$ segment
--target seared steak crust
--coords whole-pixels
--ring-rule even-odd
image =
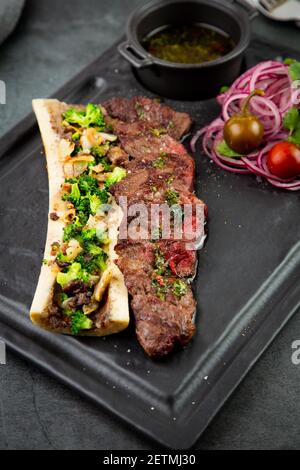
[[[156,100],[138,96],[131,99],[117,97],[107,100],[103,105],[110,116],[124,122],[131,123],[141,123],[145,128],[158,129],[163,129],[171,136],[175,139],[178,139],[188,132],[192,123],[190,116],[185,113],[176,112],[171,108],[160,103]]]

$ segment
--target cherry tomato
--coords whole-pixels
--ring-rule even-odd
[[[270,172],[274,175],[278,177],[283,179],[287,179],[294,178],[300,175],[300,149],[294,144],[287,142],[281,142],[274,145],[271,149],[268,154],[267,161],[267,165]]]

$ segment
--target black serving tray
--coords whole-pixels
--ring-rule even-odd
[[[32,113],[0,140],[0,335],[10,348],[85,396],[122,418],[164,445],[178,449],[188,448],[193,444],[253,364],[300,305],[300,222],[299,211],[300,193],[280,191],[252,176],[231,175],[217,168],[198,150],[196,155],[197,173],[196,194],[208,203],[210,215],[208,240],[199,257],[199,266],[195,287],[198,303],[197,334],[191,344],[162,362],[154,362],[147,357],[137,343],[132,326],[123,333],[102,339],[64,337],[42,331],[31,324],[28,314],[37,281],[42,260],[46,233],[48,202],[48,183],[40,136]],[[55,97],[70,102],[99,102],[112,95],[150,94],[136,82],[128,64],[120,58],[115,45],[56,93]],[[167,102],[177,109],[189,112],[195,120],[196,128],[205,125],[218,114],[218,106],[213,100],[198,102]],[[246,55],[246,68],[264,59],[275,58],[279,56],[300,57],[299,52],[282,50],[280,46],[270,46],[256,40],[251,43]]]

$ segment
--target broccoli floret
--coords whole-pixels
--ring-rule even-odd
[[[101,164],[106,172],[112,171],[113,166],[106,156],[108,152],[109,148],[109,144],[103,144],[105,145],[96,146],[92,147],[91,152],[91,154],[95,157],[96,161],[97,164]]]
[[[71,317],[71,330],[73,335],[77,335],[81,330],[87,330],[92,328],[93,324],[92,320],[87,316],[85,315],[80,311],[76,311]]]
[[[75,262],[71,264],[71,265],[66,273],[62,273],[62,272],[58,273],[57,276],[56,280],[59,285],[61,285],[62,288],[67,284],[72,281],[78,279],[80,279],[82,274],[82,269],[80,264]]]
[[[80,239],[82,243],[85,247],[89,245],[88,244],[97,242],[97,236],[96,229],[83,229],[80,236]]]
[[[106,156],[106,155],[109,150],[109,144],[106,144],[102,145],[95,145],[97,146],[91,148],[91,154],[95,157],[97,166],[100,162],[103,167],[105,172],[106,171],[112,171],[113,166]]]
[[[102,144],[104,145],[99,145],[92,147],[90,151],[93,156],[100,158],[105,157],[109,149],[109,144]]]
[[[89,214],[82,211],[78,211],[77,213],[78,217],[79,220],[83,227],[84,226],[87,224],[89,218]]]
[[[108,177],[105,183],[105,187],[108,188],[113,184],[117,183],[123,179],[126,175],[126,171],[122,168],[118,167],[115,167],[113,171]]]
[[[87,215],[89,215],[91,213],[90,209],[90,205],[89,196],[84,196],[80,198],[79,202],[75,206],[77,210],[77,211],[85,213]]]
[[[107,267],[107,260],[108,256],[103,250],[102,253],[98,255],[95,259],[95,262],[97,266],[101,271],[105,271]]]
[[[89,255],[93,255],[93,262],[95,266],[99,269],[103,271],[106,269],[108,256],[103,249],[94,244],[90,244],[88,247],[88,251]]]
[[[85,196],[81,197],[79,204],[75,205],[76,209],[81,213],[86,215],[88,217],[90,214],[95,215],[102,204],[103,204],[107,203],[108,199],[108,195],[106,191],[97,190],[94,194],[89,193]]]
[[[99,189],[97,180],[91,176],[84,174],[86,175],[82,175],[78,178],[74,178],[66,179],[65,182],[73,184],[77,183],[81,194],[83,196],[97,195],[100,199],[103,204],[107,203],[109,198],[109,195],[105,189]]]
[[[98,189],[95,194],[97,195],[100,200],[102,204],[107,204],[109,200],[110,195],[105,188],[102,190]]]
[[[65,255],[61,252],[59,252],[56,257],[56,260],[62,263],[66,263],[70,264],[70,260],[67,255]]]
[[[72,141],[75,142],[79,141],[81,136],[80,132],[76,132],[72,134]]]
[[[79,188],[78,183],[73,183],[72,186],[71,192],[69,193],[65,193],[62,197],[62,198],[64,201],[68,201],[74,204],[75,207],[78,203],[80,199],[80,195],[81,196]]]
[[[108,265],[106,263],[108,256],[101,248],[94,245],[89,245],[84,253],[79,254],[76,259],[76,262],[80,263],[83,269],[87,272],[91,274],[98,274],[99,270],[104,271]]]
[[[64,233],[63,240],[64,242],[68,241],[73,238],[77,238],[80,234],[82,229],[82,225],[78,217],[76,217],[74,221],[66,226],[64,229]]]
[[[57,274],[56,281],[63,288],[65,285],[74,280],[81,280],[86,283],[90,280],[88,272],[84,269],[82,268],[81,264],[75,261],[68,268],[67,272],[61,272]]]
[[[96,195],[94,194],[89,196],[90,210],[93,215],[95,215],[97,212],[102,203],[101,202],[100,198]]]
[[[102,111],[99,107],[93,104],[89,103],[84,110],[77,110],[73,108],[69,108],[63,115],[64,123],[67,125],[72,124],[76,124],[83,128],[87,128],[91,126],[97,127],[103,130],[105,127],[105,123]]]
[[[62,198],[63,200],[68,201],[72,203],[76,209],[78,218],[81,224],[85,225],[87,221],[90,214],[93,213],[90,201],[90,195],[85,196],[81,196],[78,183],[72,183],[72,189],[71,193],[65,193]]]
[[[99,190],[97,186],[93,185],[92,188],[93,194],[87,191],[87,181],[83,180],[81,184],[79,179],[77,183],[72,183],[72,189],[71,193],[67,193],[63,195],[63,200],[66,200],[72,203],[76,209],[80,222],[84,225],[87,221],[90,214],[95,215],[101,204],[107,202],[108,198],[107,191]],[[80,192],[79,185],[84,189],[81,191],[87,193],[82,197]]]
[[[88,175],[82,175],[78,178],[78,182],[80,190],[83,194],[94,193],[98,188],[98,184],[96,179]]]
[[[87,246],[87,250],[90,255],[96,256],[103,253],[103,249],[96,245],[92,243]]]

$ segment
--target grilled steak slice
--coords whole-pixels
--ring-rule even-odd
[[[116,118],[124,122],[131,123],[141,123],[143,128],[156,129],[162,132],[166,132],[175,139],[179,139],[189,131],[192,122],[190,116],[185,113],[176,112],[169,107],[158,102],[145,97],[135,97],[131,99],[116,97],[106,101],[103,105],[109,116]]]
[[[129,293],[133,296],[137,294],[146,294],[152,292],[151,279],[151,273],[153,272],[154,260],[154,247],[152,243],[147,241],[139,243],[140,242],[135,243],[130,241],[124,241],[118,243],[115,249],[119,256],[117,263],[120,269],[123,273],[125,277],[125,282]]]
[[[123,149],[134,158],[142,160],[143,159],[156,158],[160,157],[162,153],[171,154],[175,154],[184,158],[189,157],[189,159],[193,160],[187,153],[183,145],[168,135],[163,135],[158,137],[150,134],[140,135],[142,134],[132,135],[125,135],[119,134],[120,139]]]
[[[193,320],[196,304],[191,290],[189,287],[187,293],[179,300],[170,295],[165,300],[161,300],[155,295],[134,295],[132,302],[132,307],[135,313],[136,331],[139,342],[150,357],[160,358],[172,352],[176,344],[185,345],[190,341],[195,332],[195,326]]]
[[[186,152],[183,146],[168,136],[163,136],[159,138],[151,136],[143,136],[139,138],[121,138],[122,146],[131,157],[125,167],[129,173],[139,172],[142,168],[156,168],[160,175],[164,178],[173,177],[174,180],[178,180],[187,190],[192,191],[195,171],[195,165],[194,161]]]
[[[205,211],[205,204],[192,193],[187,190],[180,176],[178,178],[171,172],[163,172],[155,168],[144,168],[139,171],[133,173],[129,173],[126,178],[111,187],[111,191],[114,195],[117,201],[120,201],[120,198],[126,196],[128,207],[134,204],[143,203],[148,207],[152,204],[165,204],[169,201],[170,192],[177,196],[177,200],[174,204],[184,205],[185,204],[190,204],[194,206],[201,205]],[[173,206],[173,203],[168,204]]]
[[[158,168],[161,175],[170,174],[182,182],[188,190],[192,191],[195,171],[195,165],[194,161],[187,153],[183,145],[168,135],[163,135],[159,137],[154,136],[148,133],[144,134],[135,123],[131,124],[120,121],[115,121],[114,131],[119,137],[121,144],[123,153],[119,158],[120,150],[114,151],[117,157],[107,155],[113,162],[114,158],[118,165],[122,165],[126,169],[129,174],[137,172],[144,168]]]
[[[186,246],[186,242],[183,240],[159,240],[158,243],[162,253],[169,264],[171,270],[174,275],[181,277],[194,277],[196,269],[197,261],[197,256],[195,250],[187,250]]]
[[[186,344],[192,337],[195,331],[193,320],[196,304],[190,287],[186,285],[186,293],[179,298],[175,296],[172,290],[167,290],[164,298],[157,295],[156,289],[153,285],[155,270],[154,262],[155,258],[154,253],[157,248],[156,244],[149,242],[136,243],[128,241],[123,241],[116,246],[116,251],[119,256],[117,263],[124,275],[127,288],[132,298],[132,306],[135,317],[137,335],[140,343],[148,355],[152,357],[161,357],[171,352],[177,344]],[[170,272],[168,279],[171,283],[175,280]],[[170,241],[168,244],[169,253],[171,253]],[[193,273],[194,266],[190,265],[190,269]]]

